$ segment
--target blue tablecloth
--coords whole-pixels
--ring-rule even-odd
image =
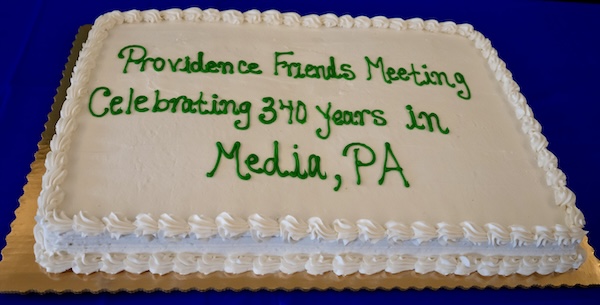
[[[547,1],[416,1],[393,5],[383,1],[369,1],[358,3],[319,1],[262,2],[250,3],[243,1],[171,1],[164,3],[157,1],[80,1],[56,3],[40,0],[3,3],[0,21],[0,172],[0,248],[5,246],[4,238],[8,233],[39,139],[75,35],[80,25],[92,23],[97,16],[112,10],[186,8],[192,6],[207,8],[247,10],[255,8],[261,10],[295,11],[302,15],[332,13],[339,15],[400,17],[406,19],[416,17],[471,24],[491,40],[527,99],[549,142],[549,149],[559,157],[559,165],[568,178],[568,186],[577,194],[577,203],[586,216],[590,242],[594,248],[600,247],[600,209],[596,174],[600,173],[597,130],[600,93],[599,29],[600,5],[588,3]],[[265,292],[195,292],[80,295],[0,295],[0,304],[19,302],[81,303],[113,304],[146,301],[192,303],[206,302],[272,304],[323,303],[333,304],[354,303],[384,304],[389,303],[452,303],[463,302],[492,304],[521,303],[533,304],[586,303],[598,298],[599,288],[575,288],[547,289],[423,291]]]

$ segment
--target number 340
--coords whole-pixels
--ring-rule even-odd
[[[271,97],[265,97],[261,100],[268,105],[262,108],[262,112],[258,117],[260,122],[264,124],[270,124],[276,121],[278,116],[278,111],[280,110],[285,112],[287,109],[288,117],[288,124],[293,124],[295,120],[295,122],[302,124],[306,123],[307,118],[307,114],[306,105],[300,100],[296,101],[288,100],[285,102],[281,99],[276,100]]]

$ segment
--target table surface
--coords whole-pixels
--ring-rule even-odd
[[[4,236],[8,234],[35,151],[75,35],[81,25],[92,23],[97,16],[112,10],[186,8],[192,6],[206,8],[247,10],[255,8],[261,10],[276,9],[282,12],[293,11],[302,15],[332,13],[339,15],[400,17],[406,19],[416,17],[471,24],[489,38],[519,85],[550,143],[548,148],[559,158],[559,166],[567,176],[567,183],[577,196],[577,204],[586,216],[589,241],[596,250],[600,245],[600,222],[595,173],[600,172],[596,128],[600,99],[600,62],[598,48],[600,41],[597,21],[600,16],[600,5],[585,2],[535,1],[413,1],[392,6],[382,0],[363,3],[337,3],[333,1],[264,1],[249,3],[242,1],[170,1],[166,4],[159,1],[65,1],[59,4],[31,0],[3,4],[3,16],[0,20],[0,32],[3,39],[0,50],[0,137],[3,141],[0,152],[0,249],[5,246]],[[588,303],[600,295],[600,287],[551,288],[480,290],[371,291],[249,292],[172,292],[63,295],[0,295],[0,303],[21,302],[116,304],[143,301],[177,301],[272,304],[318,303],[378,303],[400,301],[430,302],[441,301],[497,304],[514,303],[541,304]]]

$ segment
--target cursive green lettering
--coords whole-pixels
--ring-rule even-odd
[[[93,111],[92,103],[95,95],[98,91],[103,91],[102,95],[106,97],[110,97],[111,93],[110,89],[106,87],[99,87],[95,89],[94,89],[90,96],[89,100],[88,107],[90,114],[95,117],[102,117],[106,115],[109,111],[109,107],[105,107],[102,113],[98,114]]]
[[[295,54],[291,51],[286,52],[274,52],[275,61],[274,70],[274,75],[279,76],[279,69],[285,69],[286,73],[285,75],[296,79],[308,78],[329,80],[330,79],[340,79],[353,80],[356,76],[350,64],[341,64],[339,69],[344,73],[339,73],[335,57],[329,56],[329,65],[320,65],[309,63],[305,64],[298,62],[284,60],[280,58],[285,55],[292,56]]]
[[[331,109],[331,102],[328,102],[328,106],[326,112],[325,112],[321,109],[319,105],[316,106],[317,111],[322,114],[326,121],[327,127],[327,131],[325,135],[322,135],[322,128],[317,128],[316,133],[317,137],[324,140],[328,138],[331,132],[330,123],[331,119],[329,114]]]
[[[277,176],[281,178],[289,177],[304,180],[310,177],[311,178],[317,177],[322,180],[326,180],[328,174],[321,169],[321,160],[320,156],[310,154],[307,160],[307,168],[303,169],[298,152],[295,151],[291,154],[294,159],[294,166],[293,170],[282,169],[280,164],[279,141],[273,141],[273,154],[263,162],[262,167],[260,164],[260,157],[253,153],[248,155],[244,162],[249,172],[257,174],[265,174],[269,176]],[[239,141],[235,143],[230,151],[225,150],[221,142],[216,143],[218,152],[217,159],[212,170],[206,174],[209,178],[214,176],[220,165],[222,157],[230,160],[235,159],[236,165],[236,172],[239,178],[243,180],[248,180],[252,177],[250,173],[242,174],[240,170],[240,159],[239,152],[241,145]],[[294,144],[294,149],[298,148],[298,144]]]
[[[349,149],[354,146],[360,146],[354,149],[354,156],[355,170],[357,178],[356,184],[360,186],[361,182],[360,167],[364,167],[373,165],[376,161],[376,157],[375,152],[367,145],[359,142],[355,142],[347,145],[343,150],[342,154],[345,158]],[[367,162],[360,160],[359,155],[359,151],[361,147],[367,150],[371,155],[371,160]]]
[[[416,68],[414,63],[410,63],[410,69],[402,67],[395,68],[386,66],[382,57],[377,57],[377,60],[373,61],[367,56],[364,57],[367,67],[367,76],[366,80],[371,81],[375,76],[375,70],[379,70],[381,74],[381,78],[385,83],[390,84],[397,81],[407,82],[412,80],[415,85],[419,87],[427,86],[431,85],[436,86],[445,86],[454,89],[459,89],[456,85],[463,85],[462,89],[456,91],[456,95],[460,98],[466,100],[471,99],[471,92],[464,75],[459,72],[454,73],[454,82],[448,78],[447,73],[443,71],[438,71],[428,70],[427,64],[422,64],[420,68]]]
[[[207,177],[213,177],[219,166],[221,159],[221,155],[228,159],[235,159],[236,163],[236,172],[239,178],[243,180],[249,180],[252,176],[248,173],[244,174],[246,175],[241,174],[240,169],[239,151],[241,144],[239,141],[236,141],[231,149],[228,153],[224,148],[221,142],[217,142],[216,144],[218,152],[217,159],[213,170],[207,173]]]
[[[110,107],[110,111],[112,115],[118,115],[124,112],[123,111],[121,108],[117,108],[115,111],[115,106],[116,106],[120,105],[123,101],[123,97],[121,96],[116,96],[112,98],[109,105]]]
[[[410,185],[408,181],[405,177],[403,173],[403,169],[400,165],[395,156],[391,148],[391,146],[387,141],[385,144],[385,152],[386,152],[383,165],[383,172],[381,177],[378,182],[380,186],[384,183],[385,179],[385,175],[390,171],[398,171],[403,181],[404,185],[407,189]],[[389,167],[387,166],[388,160],[388,156],[392,156],[391,157],[394,162],[396,166],[394,167]]]
[[[128,73],[127,69],[130,62],[136,64],[144,63],[147,55],[147,49],[140,45],[130,45],[121,49],[118,54],[118,58],[122,59],[125,58],[124,52],[129,50],[129,53],[124,66],[123,71],[124,74]],[[134,58],[134,53],[140,53],[140,55]],[[145,65],[140,68],[140,71],[144,71]],[[138,52],[135,50],[139,50]]]

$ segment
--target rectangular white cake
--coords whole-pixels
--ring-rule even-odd
[[[110,12],[97,19],[80,53],[47,159],[35,230],[37,262],[49,272],[97,272],[208,273],[217,271],[262,274],[275,272],[320,274],[331,271],[340,274],[414,271],[424,273],[502,275],[562,272],[578,267],[585,259],[581,250],[584,219],[546,141],[516,83],[488,39],[470,26],[432,20],[324,15],[250,11],[246,12],[191,8],[185,10]]]

